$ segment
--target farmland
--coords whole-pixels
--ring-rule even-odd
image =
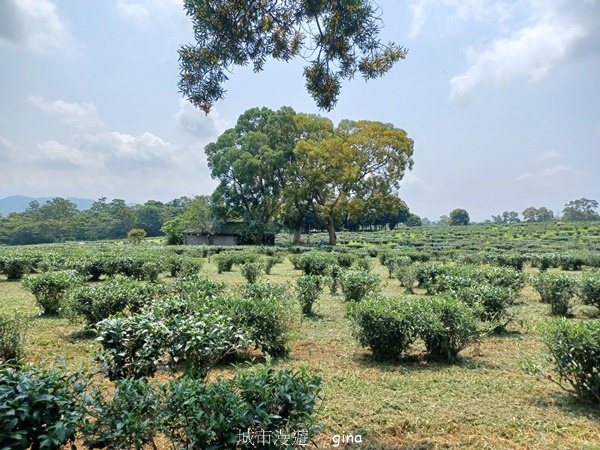
[[[273,367],[320,378],[318,398],[312,408],[309,378],[296,378],[298,418],[315,425],[314,445],[330,449],[338,436],[360,436],[361,444],[347,444],[349,448],[524,448],[600,448],[599,405],[567,392],[547,378],[558,379],[550,364],[542,373],[531,369],[542,364],[548,348],[542,337],[549,322],[598,323],[598,305],[586,299],[581,286],[597,286],[593,281],[600,264],[600,222],[490,225],[408,228],[377,232],[338,232],[338,246],[314,248],[327,234],[310,235],[310,245],[289,247],[289,235],[278,235],[275,247],[202,247],[166,246],[154,239],[135,245],[118,241],[107,243],[76,243],[1,248],[0,311],[8,317],[18,313],[27,324],[23,354],[25,362],[57,364],[62,358],[68,371],[82,367],[107,399],[117,383],[129,378],[142,378],[152,385],[190,377],[208,385],[234,378],[235,366],[254,367]],[[156,338],[155,354],[142,367],[140,353],[130,354],[119,364],[119,348],[117,325],[133,340],[137,326],[147,336],[142,320],[160,317],[170,339]],[[35,296],[35,283],[27,280],[56,272],[72,278],[56,303]],[[461,320],[443,323],[456,334],[450,338],[432,326],[441,312]],[[386,338],[389,328],[374,332],[372,317],[404,325]],[[541,299],[544,282],[555,295],[563,278],[570,287],[563,296]],[[150,439],[160,448],[170,448],[169,430],[163,429]],[[105,301],[123,290],[125,300]],[[198,333],[208,325],[219,333]],[[80,446],[85,438],[77,431],[75,442]],[[195,349],[188,344],[196,339],[203,344]],[[176,348],[173,343],[180,338],[187,344]],[[289,417],[289,426],[302,423]],[[212,341],[217,351],[203,346]],[[274,358],[264,366],[266,353]]]

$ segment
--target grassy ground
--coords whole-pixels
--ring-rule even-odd
[[[290,357],[277,363],[283,366],[294,367],[304,366],[323,377],[322,400],[318,416],[326,428],[319,438],[322,448],[331,448],[333,434],[361,434],[364,448],[434,449],[439,448],[515,449],[600,449],[600,411],[576,402],[549,381],[526,375],[520,368],[520,361],[542,354],[543,349],[536,337],[536,327],[548,317],[548,306],[540,304],[531,288],[525,288],[516,308],[517,317],[506,333],[486,338],[463,351],[460,364],[450,365],[430,362],[417,352],[412,357],[393,365],[374,362],[352,336],[341,296],[324,294],[316,306],[315,318],[299,318],[294,325]],[[92,339],[78,334],[81,326],[62,319],[38,318],[34,298],[16,283],[0,280],[0,311],[20,310],[31,316],[27,353],[30,361],[44,360],[55,362],[63,355],[68,366],[84,365],[93,368],[93,354],[98,345]],[[288,261],[275,266],[267,282],[293,285],[298,274]],[[203,271],[211,277],[225,281],[232,286],[244,281],[237,270],[218,275],[213,264],[205,264]],[[382,276],[384,293],[396,295],[402,292],[397,280],[387,278],[387,271],[372,258],[374,270]],[[578,310],[580,315],[590,311]],[[231,370],[225,367],[218,372]]]

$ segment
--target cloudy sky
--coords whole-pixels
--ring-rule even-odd
[[[408,47],[410,55],[383,78],[366,83],[359,78],[345,84],[337,108],[327,115],[337,122],[344,118],[386,121],[406,130],[415,141],[415,170],[405,177],[400,193],[415,213],[434,219],[456,207],[466,208],[474,219],[482,220],[506,210],[522,211],[527,206],[546,206],[558,211],[569,200],[582,197],[600,199],[600,0],[379,0],[385,25],[382,37]],[[183,100],[177,89],[178,71],[177,48],[191,39],[191,25],[183,13],[181,0],[0,0],[0,197],[18,194],[34,196],[117,197],[133,203],[210,193],[214,187],[203,154],[203,146],[233,124],[240,113],[256,105],[277,108],[286,104],[301,112],[319,112],[304,88],[302,61],[287,64],[270,62],[258,76],[247,68],[237,68],[226,85],[227,95],[207,117]]]

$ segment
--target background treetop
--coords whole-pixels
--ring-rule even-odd
[[[180,75],[179,88],[191,103],[208,113],[215,102],[224,97],[225,91],[222,86],[233,66],[252,64],[255,72],[262,71],[267,58],[288,61],[298,55],[307,61],[304,71],[307,89],[320,109],[331,110],[337,102],[342,80],[353,78],[357,72],[367,80],[381,76],[391,69],[394,63],[406,56],[406,49],[392,42],[385,44],[378,38],[382,25],[379,7],[370,0],[185,0],[184,7],[192,22],[196,43],[182,46],[179,51],[180,63]]]

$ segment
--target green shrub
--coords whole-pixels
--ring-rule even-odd
[[[337,262],[340,267],[349,268],[350,268],[355,261],[357,257],[353,254],[349,253],[340,253],[336,255],[337,259]]]
[[[379,276],[365,271],[357,270],[352,271],[347,271],[343,273],[340,279],[340,285],[346,301],[359,301],[364,299],[367,295],[374,294],[379,290],[380,280]]]
[[[576,292],[576,288],[577,284],[575,279],[565,274],[559,274],[543,272],[538,275],[531,278],[531,283],[540,295],[542,303],[549,303],[551,307],[551,314],[561,316],[565,316],[569,314],[571,306],[570,302]]]
[[[0,266],[0,272],[6,274],[8,280],[16,280],[21,279],[24,274],[32,271],[34,267],[33,262],[30,258],[18,256],[11,256],[2,258]]]
[[[225,283],[217,280],[213,280],[204,275],[196,274],[192,275],[186,275],[177,279],[175,286],[175,291],[186,298],[195,301],[203,300],[216,297],[225,291]]]
[[[395,275],[397,270],[404,267],[409,266],[412,262],[411,258],[407,256],[397,255],[392,255],[385,258],[384,257],[385,265],[388,270],[388,274],[390,279],[391,278],[398,275]]]
[[[479,318],[484,321],[494,323],[497,330],[504,328],[512,317],[510,313],[509,308],[514,305],[516,294],[508,288],[495,286],[485,283],[479,285],[462,287],[448,292],[449,296],[458,300],[479,311]]]
[[[326,275],[329,266],[337,262],[331,254],[314,251],[299,255],[293,258],[292,262],[297,269],[303,270],[306,275]]]
[[[217,300],[223,314],[233,317],[234,322],[241,325],[257,349],[275,356],[285,355],[288,351],[289,331],[293,312],[284,287],[281,285],[257,284],[245,284],[240,291],[240,296],[223,297]]]
[[[418,313],[421,325],[419,335],[424,342],[428,353],[431,357],[449,362],[455,361],[460,351],[478,338],[479,334],[477,327],[477,313],[464,303],[454,299],[432,298],[419,302]]]
[[[86,257],[84,258],[79,258],[68,263],[67,266],[68,268],[76,271],[80,276],[86,280],[94,281],[98,281],[102,275],[106,274],[106,269],[107,261],[105,257]]]
[[[21,314],[17,313],[10,314],[2,313],[0,316],[0,364],[4,362],[18,362],[24,357],[25,338],[26,334],[27,322]]]
[[[231,254],[223,253],[216,255],[213,259],[217,266],[218,274],[231,271],[234,263],[234,259]]]
[[[334,295],[336,294],[339,286],[341,276],[345,269],[337,265],[330,265],[327,271],[330,289],[330,293]]]
[[[309,438],[319,430],[315,423],[314,413],[320,388],[321,379],[305,372],[276,369],[269,365],[238,371],[232,380],[219,380],[207,384],[185,377],[170,382],[166,389],[164,408],[163,433],[179,448],[235,448],[241,433],[250,430],[263,430],[268,433],[286,431],[290,434],[295,431],[306,430]]]
[[[23,287],[28,290],[35,296],[37,304],[45,315],[57,315],[63,306],[63,300],[68,289],[80,281],[74,271],[61,271],[59,272],[49,272],[41,274],[27,276],[22,281]]]
[[[595,271],[584,276],[581,281],[579,288],[579,295],[583,302],[588,305],[593,305],[600,309],[600,271]]]
[[[359,270],[365,271],[369,272],[372,268],[370,260],[365,258],[360,258],[362,259],[357,259],[354,263],[354,267]]]
[[[110,380],[116,380],[124,378],[144,378],[153,376],[157,369],[158,363],[164,352],[164,340],[169,331],[163,323],[157,321],[154,316],[147,314],[142,314],[129,317],[115,317],[103,320],[96,325],[98,332],[98,340],[103,348],[95,357]]]
[[[415,314],[415,303],[406,299],[377,298],[353,304],[350,310],[350,316],[353,322],[353,335],[358,339],[362,346],[370,349],[376,359],[383,360],[392,360],[401,356],[408,351],[411,345],[417,339],[419,328],[419,323]]]
[[[400,283],[405,289],[405,293],[410,294],[414,293],[413,287],[417,279],[417,274],[415,270],[412,265],[398,265],[395,270],[395,276],[399,279]]]
[[[296,289],[298,293],[298,297],[301,305],[303,315],[312,315],[313,311],[312,309],[313,305],[318,299],[322,291],[325,278],[318,275],[303,275],[297,279]]]
[[[105,400],[100,394],[95,395],[90,410],[92,420],[87,420],[83,425],[83,442],[87,448],[129,449],[133,448],[140,449],[150,446],[155,447],[154,440],[155,435],[160,431],[162,408],[161,392],[143,380],[124,379],[116,382],[114,391],[109,400]]]
[[[264,265],[260,262],[250,262],[240,265],[240,271],[245,278],[246,278],[247,282],[252,284],[257,282],[262,275],[264,271]]]
[[[270,276],[272,268],[277,264],[282,262],[282,256],[278,254],[272,256],[268,256],[264,261],[264,269],[266,274]]]
[[[559,254],[558,260],[561,269],[565,271],[581,271],[582,267],[585,262],[585,258],[581,255],[570,253]]]
[[[561,386],[570,391],[583,401],[592,402],[596,404],[600,404],[600,321],[593,321],[557,319],[546,325],[543,336],[543,340],[548,350],[551,361],[559,377],[558,381]]]
[[[74,443],[76,433],[82,424],[88,408],[88,401],[85,393],[90,381],[80,373],[67,372],[63,369],[34,366],[24,366],[17,368],[3,364],[0,367],[0,447],[4,449],[58,449],[69,442]]]

